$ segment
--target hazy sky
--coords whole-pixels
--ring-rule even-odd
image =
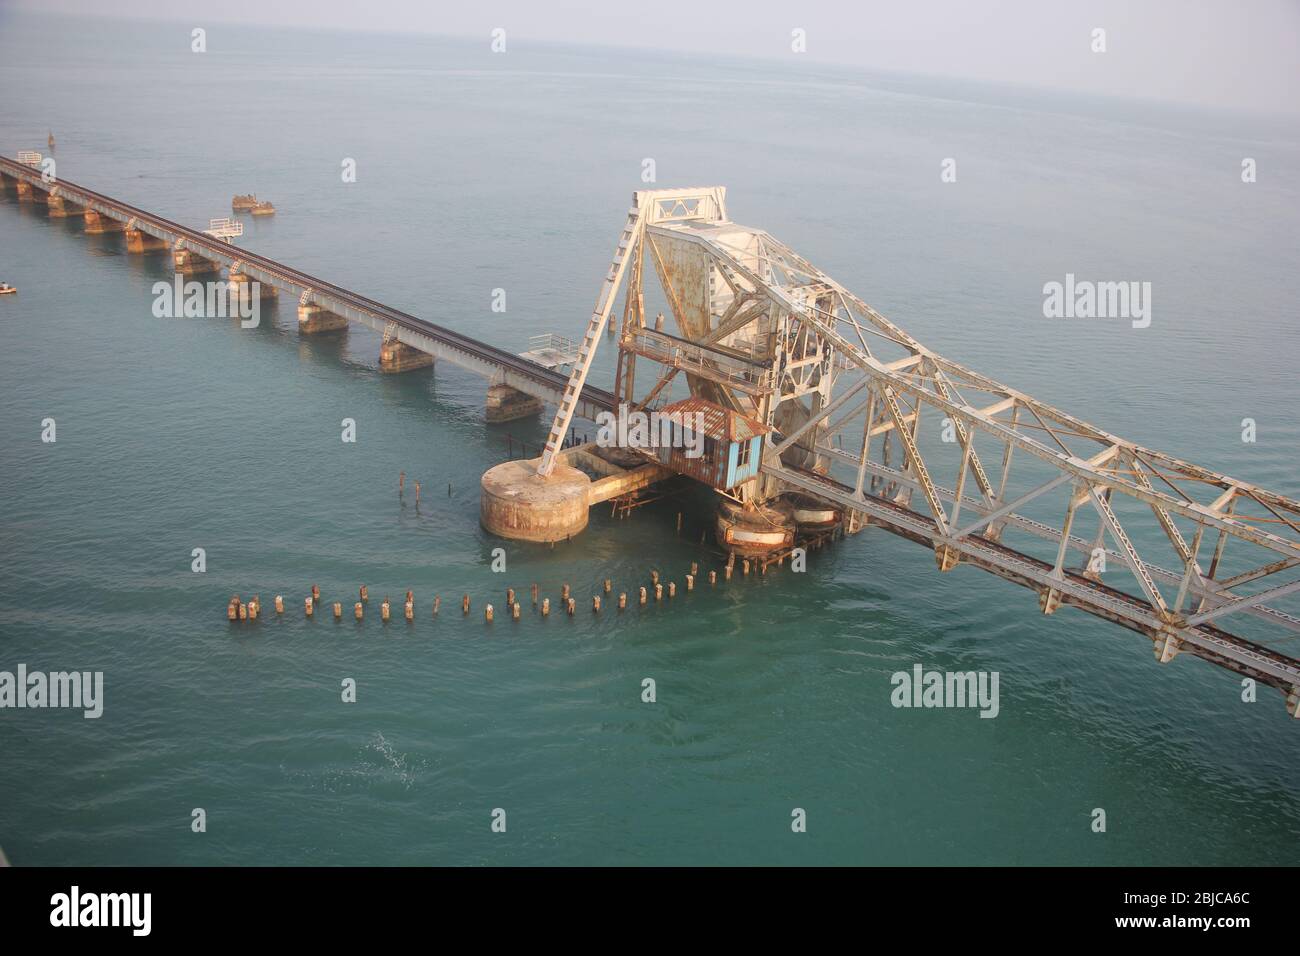
[[[512,47],[536,40],[655,48],[696,53],[776,57],[791,57],[791,30],[802,27],[807,36],[806,61],[1047,86],[1258,111],[1300,113],[1300,0],[855,0],[605,0],[601,3],[565,0],[204,0],[0,0],[13,9],[179,20],[194,24],[231,22],[484,37],[495,27],[505,27]],[[1107,52],[1091,52],[1092,29],[1105,28]]]

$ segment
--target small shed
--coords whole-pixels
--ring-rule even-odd
[[[699,397],[692,397],[665,406],[659,413],[660,419],[670,422],[672,440],[658,448],[659,460],[668,467],[720,490],[728,490],[758,475],[763,437],[770,430],[757,420]]]

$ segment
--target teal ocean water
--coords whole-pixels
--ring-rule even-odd
[[[1272,689],[1245,705],[1233,676],[1186,656],[1159,667],[1146,641],[1072,609],[1044,619],[1032,595],[969,568],[940,576],[928,551],[874,531],[813,554],[807,575],[777,572],[627,613],[483,623],[477,609],[535,581],[552,596],[568,581],[583,607],[605,577],[632,591],[655,566],[671,576],[718,561],[693,510],[676,537],[673,504],[619,522],[598,511],[583,536],[553,550],[508,544],[506,574],[489,570],[494,541],[477,524],[479,475],[504,457],[506,432],[541,441],[547,420],[486,427],[482,381],[453,367],[381,378],[377,336],[355,328],[332,340],[300,340],[288,301],[249,332],[228,321],[155,319],[150,285],[172,274],[165,257],[127,255],[119,237],[93,237],[9,196],[0,203],[0,277],[21,291],[0,301],[0,669],[103,670],[105,713],[0,710],[0,845],[14,864],[751,864],[1240,864],[1293,862],[1300,836],[1300,732]],[[655,159],[659,185],[727,184],[732,218],[770,230],[938,351],[1130,438],[1297,497],[1295,261],[1300,257],[1300,130],[1291,122],[806,66],[615,51],[459,40],[208,26],[208,53],[190,53],[189,25],[42,19],[0,12],[0,150],[41,149],[52,128],[61,176],[191,225],[228,213],[231,194],[254,191],[278,205],[275,218],[250,220],[242,245],[516,352],[532,333],[582,329],[646,157]],[[1066,274],[1153,282],[1152,327],[1044,320],[1041,285]],[[890,674],[913,667],[1000,673],[1000,714],[892,708]],[[301,615],[310,584],[348,603],[363,582],[373,596],[365,623]],[[416,591],[417,623],[378,623],[378,599]],[[225,601],[258,593],[268,611],[257,625],[228,626]],[[421,507],[395,493],[400,470],[423,483]],[[958,183],[939,183],[943,158],[958,159]],[[1258,420],[1258,443],[1240,442],[1242,418]],[[1258,160],[1259,182],[1240,182],[1244,156]],[[339,442],[342,418],[357,420],[357,444]],[[43,418],[57,419],[57,443],[39,441]],[[194,547],[207,549],[207,573],[190,571]],[[807,810],[807,833],[791,833],[794,807]],[[1107,810],[1107,833],[1090,831],[1094,807]],[[507,289],[507,312],[491,312],[492,289]],[[357,703],[339,701],[344,678],[357,681]],[[643,678],[657,681],[657,703],[641,703]],[[195,807],[207,810],[207,833],[190,831]],[[357,182],[341,182],[342,159],[356,159]],[[507,832],[491,832],[493,808],[507,811]]]

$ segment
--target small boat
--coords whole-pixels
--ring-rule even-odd
[[[0,282],[0,295],[15,294],[19,290],[7,283]]]
[[[259,204],[255,194],[247,194],[245,195],[235,195],[232,200],[232,211],[246,211],[254,209]]]
[[[250,213],[254,216],[265,216],[274,215],[276,210],[273,204],[268,201],[257,202],[252,208]]]

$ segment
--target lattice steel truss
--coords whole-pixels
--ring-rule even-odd
[[[757,501],[794,488],[845,508],[853,531],[867,522],[932,548],[940,571],[972,565],[1035,591],[1044,614],[1070,604],[1148,636],[1162,664],[1183,650],[1284,692],[1290,714],[1300,717],[1300,662],[1282,650],[1300,629],[1300,619],[1278,605],[1299,591],[1300,502],[1128,441],[958,364],[928,349],[772,235],[728,222],[722,187],[639,192],[587,333],[593,351],[625,272],[629,274],[615,392],[634,405],[652,404],[678,373],[685,373],[693,391],[762,419],[774,429],[765,445],[760,477],[742,496]],[[653,262],[682,335],[667,335],[647,327],[642,286],[645,260]],[[637,358],[648,358],[664,369],[643,398],[633,396]],[[570,382],[575,402],[591,360],[587,354]]]

